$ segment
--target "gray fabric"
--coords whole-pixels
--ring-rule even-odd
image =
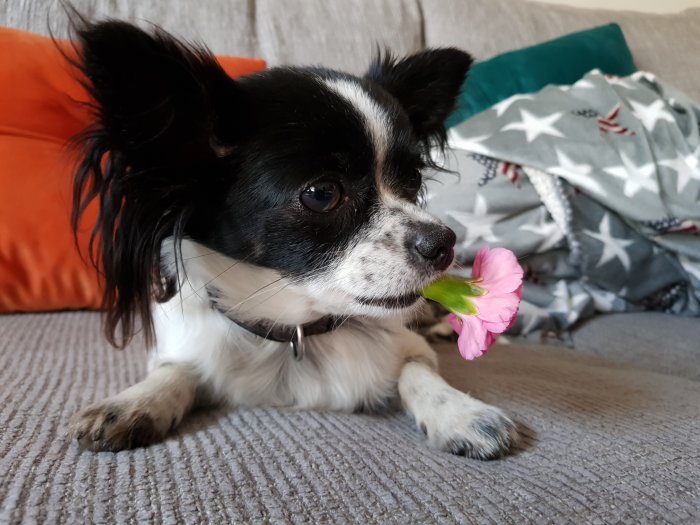
[[[167,30],[190,41],[203,42],[216,53],[263,57],[269,65],[290,64],[312,64],[343,69],[357,73],[365,71],[377,49],[387,47],[399,54],[414,52],[422,48],[422,22],[419,6],[415,0],[394,0],[387,2],[376,2],[369,0],[227,0],[138,2],[134,1],[90,0],[73,0],[72,4],[90,19],[109,17],[132,21],[146,27],[151,23],[157,23]],[[0,3],[0,24],[47,33],[49,24],[55,36],[64,37],[69,34],[68,21],[57,0],[13,0]]]
[[[577,351],[600,356],[637,367],[700,381],[700,320],[648,312],[626,314],[613,314],[594,318],[586,322],[573,333],[573,341]]]
[[[438,175],[428,186],[428,209],[453,227],[458,235],[457,261],[468,264],[483,244],[504,246],[516,252],[526,269],[525,304],[516,330],[526,333],[537,328],[563,330],[598,312],[653,310],[700,316],[700,245],[697,234],[700,225],[700,106],[643,71],[624,78],[608,77],[593,71],[572,86],[548,86],[536,94],[514,96],[450,129],[449,137],[453,149],[446,159],[446,166],[460,178]]]
[[[572,32],[616,21],[621,27],[638,68],[653,72],[696,100],[700,100],[700,8],[691,8],[676,14],[657,14],[577,8],[517,0],[420,0],[425,20],[425,46],[455,45],[470,51],[481,61],[496,54],[545,41]]]
[[[142,23],[154,22],[190,40],[203,41],[218,53],[262,56],[272,65],[283,63],[314,63],[358,72],[365,68],[376,44],[386,44],[399,53],[413,51],[424,46],[455,45],[473,53],[480,60],[501,52],[536,43],[567,33],[613,21],[620,23],[639,68],[654,72],[694,98],[700,101],[700,45],[697,32],[700,25],[700,9],[690,9],[681,14],[661,15],[599,10],[587,10],[515,0],[208,0],[196,1],[74,0],[72,4],[89,16],[112,16]],[[47,33],[47,18],[57,36],[66,36],[67,25],[56,0],[11,0],[0,3],[0,24]]]
[[[70,4],[89,19],[96,20],[108,17],[130,21],[147,28],[151,23],[155,23],[180,37],[190,41],[203,43],[216,53],[246,56],[260,56],[260,51],[255,26],[255,3],[248,0],[204,0],[193,2],[187,1],[71,0]],[[11,0],[0,3],[0,24],[25,29],[44,34],[50,31],[58,37],[66,37],[70,34],[68,20],[58,0]]]
[[[613,522],[687,523],[700,521],[699,467],[700,384],[691,381],[619,365],[558,349],[499,346],[475,363],[461,362],[452,344],[441,351],[442,367],[455,385],[511,411],[525,426],[524,448],[514,457],[492,463],[479,463],[424,449],[410,421],[403,416],[340,415],[268,410],[214,411],[193,416],[162,445],[118,454],[81,453],[65,436],[66,420],[76,409],[136,382],[143,372],[145,357],[141,347],[118,352],[104,345],[95,313],[0,316],[0,523],[39,522],[59,523],[330,522],[590,523]],[[405,52],[423,44],[423,14],[427,43],[461,45],[481,57],[615,19],[621,22],[638,64],[700,99],[697,41],[692,39],[700,9],[674,16],[593,13],[564,8],[533,6],[511,0],[451,0],[390,2],[332,0],[308,2],[230,0],[137,2],[125,0],[72,0],[86,14],[155,22],[190,40],[204,41],[217,53],[264,56],[274,65],[280,62],[317,63],[358,71],[365,66],[373,39]],[[57,36],[66,35],[65,19],[59,15],[56,0],[11,0],[0,3],[0,24],[47,32],[47,15]]]
[[[313,64],[336,68],[341,67],[353,73],[364,73],[377,50],[387,47],[401,56],[422,49],[422,31],[420,11],[414,0],[371,1],[363,0],[257,0],[257,25],[261,54],[271,65],[286,64]]]
[[[0,316],[0,522],[99,523],[295,522],[422,523],[688,523],[700,520],[700,383],[619,365],[558,348],[497,346],[485,357],[470,363],[461,360],[453,344],[440,349],[442,367],[450,383],[509,410],[523,426],[523,445],[515,456],[486,464],[425,449],[409,418],[401,415],[350,415],[270,410],[219,410],[194,415],[162,444],[117,454],[80,452],[65,436],[67,418],[79,407],[113,393],[138,380],[144,370],[145,352],[138,346],[119,353],[103,343],[96,313]]]

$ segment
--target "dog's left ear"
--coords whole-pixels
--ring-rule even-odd
[[[407,113],[418,138],[426,142],[436,139],[441,143],[445,138],[444,122],[455,107],[458,94],[473,60],[469,54],[455,48],[442,48],[423,51],[399,60],[388,54],[377,57],[365,77],[378,84],[396,98]]]

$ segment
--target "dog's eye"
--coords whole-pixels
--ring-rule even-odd
[[[316,212],[327,212],[336,208],[341,201],[342,197],[341,187],[338,183],[330,181],[320,181],[310,185],[303,190],[300,196],[300,200],[303,205],[310,210]]]
[[[403,183],[403,196],[408,199],[414,201],[421,189],[423,183],[422,174],[420,170],[416,170],[410,173],[405,179]]]

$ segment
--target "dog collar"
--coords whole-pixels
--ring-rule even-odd
[[[308,337],[328,333],[340,327],[344,321],[340,317],[329,315],[312,322],[298,325],[283,325],[273,324],[266,322],[259,322],[251,324],[246,323],[227,315],[230,320],[242,328],[255,335],[273,341],[283,343],[288,343],[293,356],[295,360],[300,361],[303,359],[305,352],[305,338]]]
[[[227,311],[219,306],[216,302],[212,300],[212,306],[234,323],[249,332],[259,337],[269,340],[282,343],[288,343],[292,354],[296,361],[301,361],[305,353],[305,337],[328,333],[340,327],[347,320],[347,316],[342,318],[334,315],[328,315],[308,323],[296,325],[285,325],[264,321],[248,323],[232,317]]]

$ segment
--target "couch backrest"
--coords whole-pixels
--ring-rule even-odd
[[[700,8],[692,8],[676,14],[653,14],[624,11],[592,10],[518,0],[420,0],[425,20],[425,45],[430,46],[456,46],[471,51],[477,59],[484,59],[502,52],[538,43],[571,32],[613,22],[621,26],[638,68],[655,74],[700,102]]]
[[[517,0],[150,0],[72,0],[79,11],[92,18],[107,16],[145,23],[156,23],[188,40],[204,42],[216,53],[263,56],[270,65],[294,63],[324,65],[358,73],[365,69],[377,47],[387,46],[399,54],[409,53],[425,46],[454,45],[470,51],[478,59],[485,59],[497,53],[543,41],[576,30],[616,20],[622,26],[638,67],[651,71],[700,101],[700,9],[689,9],[679,14],[661,15],[599,10],[588,10]],[[57,37],[67,35],[67,19],[55,0],[12,0],[0,4],[0,23],[46,34],[48,21]]]
[[[150,1],[72,0],[73,6],[90,19],[110,17],[132,21],[146,27],[148,22],[155,23],[185,39],[204,43],[216,53],[264,57],[270,65],[289,64],[307,64],[329,66],[357,73],[365,70],[378,47],[390,47],[396,54],[406,54],[423,48],[421,11],[417,0],[188,0],[181,1],[165,0]],[[68,19],[55,0],[13,0],[0,4],[0,24],[47,33],[49,20],[53,34],[61,37],[68,36]]]

